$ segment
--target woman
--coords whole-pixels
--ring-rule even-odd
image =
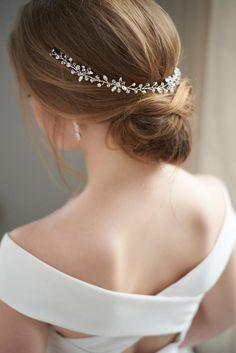
[[[77,150],[84,154],[88,176],[87,183],[82,192],[72,198],[62,207],[47,216],[6,233],[1,241],[0,264],[0,352],[5,353],[45,353],[103,352],[116,353],[193,352],[190,346],[214,336],[234,323],[232,279],[235,268],[235,247],[236,219],[228,191],[223,181],[214,176],[189,173],[180,167],[191,152],[191,129],[189,120],[193,111],[191,80],[182,77],[178,67],[181,52],[180,39],[174,24],[166,12],[153,0],[89,0],[85,1],[73,0],[31,0],[20,8],[8,42],[9,55],[20,86],[20,93],[28,96],[35,118],[45,133],[59,165],[58,151]]]

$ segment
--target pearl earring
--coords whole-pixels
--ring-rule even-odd
[[[80,128],[78,123],[77,122],[73,122],[75,132],[75,136],[77,140],[80,140],[81,137],[80,132]]]

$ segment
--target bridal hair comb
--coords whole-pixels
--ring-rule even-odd
[[[129,92],[139,93],[137,92],[146,93],[149,91],[156,92],[160,93],[173,92],[176,86],[180,84],[181,77],[181,73],[180,69],[176,67],[173,75],[166,77],[158,86],[158,82],[154,82],[152,86],[148,83],[144,84],[140,83],[140,84],[133,83],[130,85],[128,87],[121,77],[117,80],[113,79],[110,81],[106,75],[102,75],[102,79],[99,75],[93,75],[93,70],[89,67],[87,68],[83,65],[76,64],[71,57],[69,57],[59,49],[53,48],[49,53],[50,56],[55,57],[56,60],[60,60],[62,64],[66,66],[70,70],[71,74],[78,76],[78,81],[80,82],[83,80],[92,82],[97,82],[97,87],[101,87],[105,85],[107,88],[111,87],[111,91],[121,93],[119,92],[131,93]]]

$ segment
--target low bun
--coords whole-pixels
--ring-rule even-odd
[[[175,92],[162,94],[155,93],[143,94],[139,100],[128,106],[124,113],[120,118],[112,120],[110,125],[109,130],[116,142],[127,153],[133,157],[138,156],[148,160],[159,162],[163,161],[174,164],[178,164],[184,162],[187,158],[191,151],[192,140],[192,136],[189,118],[194,110],[192,96],[192,87],[189,79],[184,77]]]

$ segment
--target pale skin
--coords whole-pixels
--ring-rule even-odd
[[[70,121],[66,127],[65,140],[67,150],[79,150],[83,152],[86,160],[88,177],[88,182],[83,192],[54,212],[43,218],[10,231],[11,238],[21,246],[47,263],[72,276],[101,287],[120,292],[147,294],[156,294],[183,276],[204,259],[211,250],[216,240],[224,220],[225,208],[221,182],[217,177],[191,173],[166,163],[159,165],[153,163],[149,165],[132,159],[119,149],[109,151],[104,142],[106,126],[89,123],[81,125],[81,138],[79,142],[75,139],[73,127]],[[235,294],[236,248],[226,269],[218,282],[205,296],[185,340],[181,346],[194,345],[211,338],[235,324],[236,313]],[[0,351],[4,353],[46,353],[49,324],[26,316],[0,301]],[[145,337],[123,353],[154,353],[174,340],[179,332],[163,336]],[[89,337],[86,333],[72,331],[62,327],[54,326],[58,333],[65,337],[74,338]],[[44,113],[35,100],[31,98],[31,106],[39,125],[43,128]],[[89,255],[96,251],[96,256]],[[163,269],[160,274],[160,263]]]

